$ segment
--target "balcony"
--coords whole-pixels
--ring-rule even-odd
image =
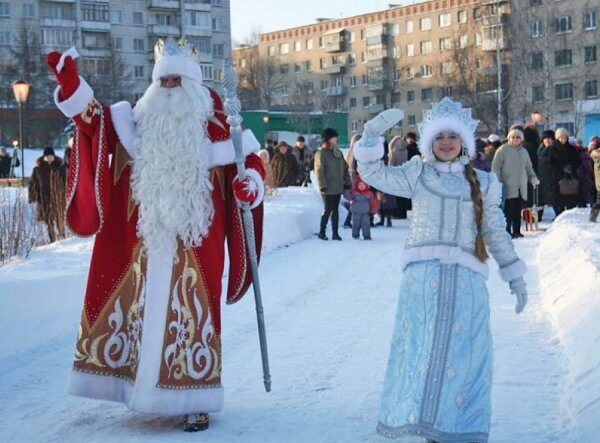
[[[85,30],[101,32],[109,32],[110,30],[110,22],[90,21],[82,20],[81,22],[81,26],[82,30]]]
[[[389,36],[386,34],[382,34],[378,35],[370,36],[366,38],[366,42],[367,46],[380,45],[387,46],[389,42]]]
[[[327,87],[325,90],[325,95],[328,96],[343,96],[347,94],[347,88],[344,86],[330,86],[332,87]]]
[[[482,51],[494,51],[498,49],[503,50],[508,49],[508,44],[506,38],[501,38],[497,39],[498,41],[494,38],[486,38],[482,40]]]
[[[339,52],[345,50],[344,37],[344,29],[336,29],[331,31],[330,31],[323,35],[323,45],[326,52]]]
[[[345,68],[343,65],[339,64],[334,64],[336,65],[331,65],[325,68],[325,73],[334,75],[337,74],[342,74],[345,72]]]
[[[76,0],[44,0],[46,4],[47,3],[67,3],[72,4],[76,3]]]
[[[179,27],[174,25],[165,25],[155,24],[148,26],[148,30],[149,34],[156,36],[166,36],[181,37],[181,31]]]
[[[382,79],[380,80],[369,80],[367,87],[369,91],[380,91],[385,89],[386,88],[386,84],[384,80]]]
[[[179,10],[180,6],[180,4],[179,0],[149,0],[148,3],[148,8],[153,9],[169,10],[173,10],[174,9]]]
[[[206,3],[184,3],[185,10],[188,11],[203,11],[210,12],[212,11],[210,2]]]
[[[40,21],[40,27],[59,28],[69,28],[76,29],[76,21],[73,19],[67,19],[45,18],[41,18]]]
[[[184,35],[188,36],[207,37],[211,37],[212,35],[212,30],[209,28],[201,28],[190,26],[184,26]]]
[[[379,104],[375,103],[377,104],[373,104],[368,107],[368,112],[371,114],[378,114],[384,110],[385,110],[385,108],[384,104]]]

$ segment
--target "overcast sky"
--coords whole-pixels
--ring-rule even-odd
[[[244,43],[256,31],[261,33],[314,23],[316,18],[337,18],[386,9],[390,3],[395,4],[403,4],[414,3],[414,0],[291,0],[230,0],[232,28],[232,36],[234,43]]]

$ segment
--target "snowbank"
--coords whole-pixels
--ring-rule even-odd
[[[553,223],[546,235],[541,238],[538,254],[541,293],[543,298],[542,306],[547,310],[555,325],[558,337],[568,359],[567,377],[562,408],[564,412],[563,417],[570,422],[573,430],[572,441],[590,442],[600,434],[600,355],[598,351],[600,344],[600,265],[600,225],[588,222],[589,209],[575,209],[561,214]]]

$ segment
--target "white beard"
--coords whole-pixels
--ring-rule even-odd
[[[213,219],[214,209],[211,197],[213,188],[209,178],[210,142],[206,133],[206,122],[213,112],[212,102],[208,90],[195,82],[182,77],[182,87],[168,89],[160,87],[159,82],[152,83],[134,109],[133,116],[137,131],[133,146],[136,154],[132,172],[132,185],[133,197],[139,205],[138,234],[143,239],[145,250],[167,249],[174,251],[179,237],[186,248],[199,246],[208,232]]]

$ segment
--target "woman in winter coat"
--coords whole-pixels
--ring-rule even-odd
[[[592,160],[594,164],[594,168],[595,188],[597,190],[595,203],[593,204],[590,212],[589,219],[592,222],[596,222],[599,214],[600,214],[600,137],[593,137],[590,141],[588,147],[588,151]]]
[[[296,184],[298,175],[299,168],[297,160],[291,152],[291,147],[284,142],[282,142],[276,147],[274,156],[272,157],[270,161],[273,177],[273,186],[277,188],[291,186]]]
[[[43,155],[36,160],[36,165],[33,170],[29,181],[28,190],[29,203],[37,203],[36,213],[38,220],[46,223],[50,241],[53,242],[59,239],[65,238],[65,230],[64,221],[66,205],[66,167],[61,157],[55,156],[54,148],[48,147],[44,149]]]
[[[594,185],[593,163],[588,152],[588,149],[579,144],[574,137],[570,137],[569,142],[578,155],[580,161],[580,165],[575,174],[579,180],[579,185],[580,191],[576,202],[576,206],[584,208],[588,206],[592,201],[592,196]]]
[[[477,125],[469,110],[446,97],[429,111],[425,111],[420,128],[422,159],[418,156],[399,167],[386,166],[379,160],[383,147],[370,134],[365,133],[355,150],[361,178],[387,193],[413,198],[413,212],[400,268],[403,272],[391,349],[384,385],[377,431],[384,436],[395,439],[411,436],[443,442],[487,442],[491,418],[492,344],[489,326],[489,298],[486,286],[488,249],[500,265],[500,273],[517,298],[516,313],[522,312],[527,300],[526,284],[523,277],[527,268],[516,254],[510,237],[505,230],[504,217],[500,208],[501,186],[495,175],[474,169],[468,160],[475,152],[473,133]]]
[[[339,214],[338,209],[340,201],[341,195],[345,189],[351,189],[351,183],[347,165],[342,153],[337,146],[338,133],[335,129],[327,128],[322,132],[322,147],[315,155],[315,172],[319,189],[323,200],[324,210],[321,217],[320,226],[318,237],[323,240],[329,240],[325,234],[326,226],[331,216],[332,240],[342,240],[338,233],[339,221]]]
[[[537,152],[538,162],[538,178],[540,182],[538,189],[538,204],[541,209],[538,210],[538,221],[542,221],[543,215],[543,209],[545,205],[555,206],[556,204],[555,200],[554,179],[554,172],[552,164],[550,162],[550,148],[554,145],[555,139],[554,131],[550,130],[547,130],[542,133],[542,140]]]
[[[553,172],[553,189],[555,205],[554,210],[557,216],[566,209],[566,200],[560,195],[559,181],[565,178],[565,168],[569,165],[572,171],[578,171],[581,161],[576,150],[569,144],[568,140],[569,134],[565,128],[558,128],[555,132],[555,142],[549,149],[549,161],[552,166]]]
[[[522,146],[523,134],[519,129],[512,129],[508,134],[508,143],[503,145],[497,150],[492,163],[492,170],[503,185],[504,203],[504,211],[506,218],[506,229],[513,238],[523,237],[520,230],[521,224],[521,209],[528,196],[528,182],[535,186],[539,185],[539,181],[533,169],[531,161],[528,153]]]
[[[273,183],[273,176],[272,169],[270,163],[270,157],[269,152],[265,149],[260,149],[257,153],[261,160],[263,167],[265,171],[265,177],[264,181],[265,191],[268,193],[274,188]]]

